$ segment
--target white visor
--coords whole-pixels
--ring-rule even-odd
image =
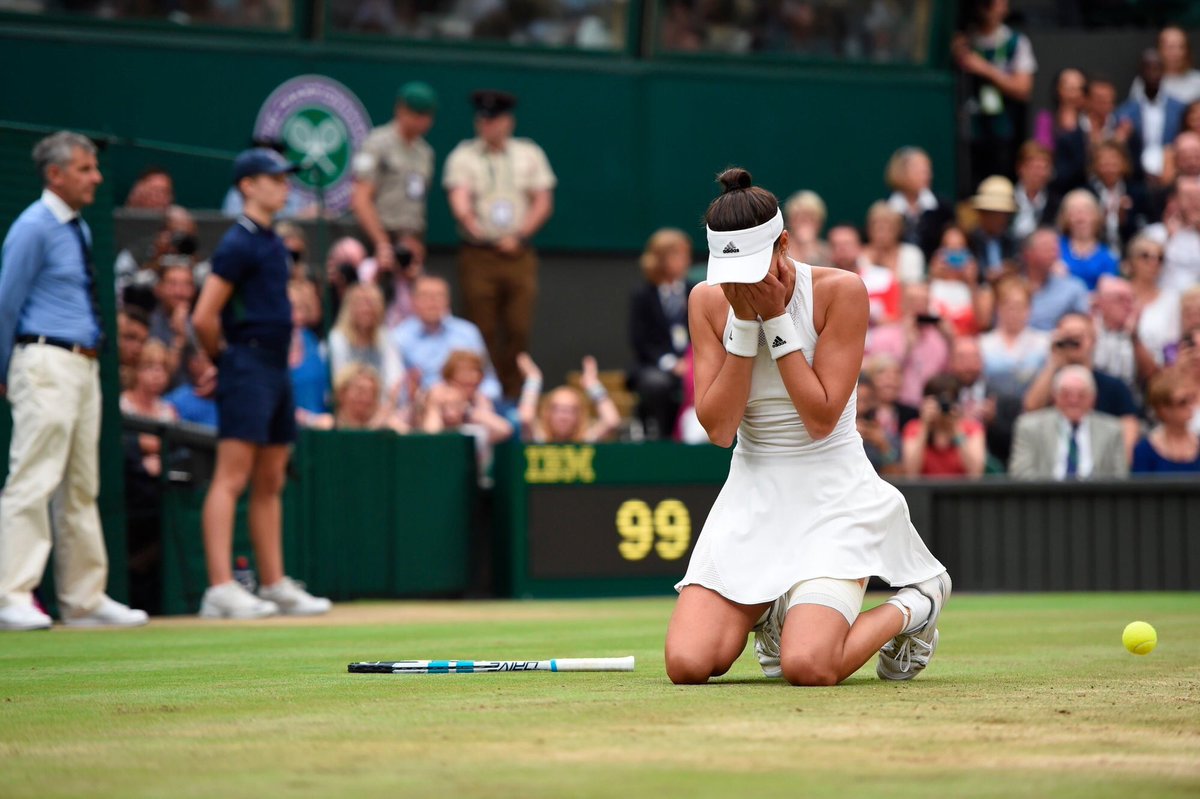
[[[757,283],[765,277],[772,261],[774,243],[778,239],[784,228],[782,213],[777,209],[775,216],[763,224],[747,229],[731,231],[716,231],[706,227],[709,252],[708,268],[706,282],[710,285],[725,283]]]

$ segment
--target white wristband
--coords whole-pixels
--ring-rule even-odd
[[[779,316],[763,322],[762,326],[770,353],[773,359],[777,360],[785,355],[801,349],[800,339],[791,316],[785,312]]]
[[[733,355],[741,357],[752,358],[756,356],[759,344],[759,337],[761,326],[757,320],[743,320],[736,317],[732,321],[731,329],[724,343],[726,351]]]

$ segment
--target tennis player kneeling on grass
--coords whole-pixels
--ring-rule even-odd
[[[737,439],[729,474],[696,544],[667,633],[665,666],[673,683],[702,683],[727,671],[744,649],[749,632],[755,631],[755,649],[764,672],[797,685],[834,685],[854,673],[878,650],[877,675],[890,680],[908,680],[926,667],[937,646],[937,620],[952,587],[949,576],[912,527],[904,497],[874,473],[857,430],[855,390],[862,360],[869,313],[866,289],[856,274],[794,262],[787,256],[788,240],[775,195],[752,185],[747,171],[730,168],[719,177],[726,191],[709,206],[706,217],[710,255],[706,285],[697,286],[690,298],[689,320],[695,360],[696,415],[714,443],[728,447]],[[881,606],[860,614],[868,576],[877,575],[901,590]]]
[[[274,215],[285,206],[288,190],[288,174],[296,168],[272,150],[256,149],[243,152],[234,163],[234,184],[244,197],[244,213],[221,240],[212,258],[212,272],[204,284],[193,315],[195,334],[217,367],[218,442],[216,467],[203,510],[204,541],[210,586],[203,596],[200,616],[222,618],[257,618],[276,614],[313,615],[329,611],[330,600],[313,597],[283,573],[281,497],[291,445],[296,435],[295,412],[287,364],[292,322],[287,289],[290,262],[284,244],[271,227]],[[231,559],[235,504],[249,482],[250,487],[249,520],[261,587],[257,598],[232,579]]]

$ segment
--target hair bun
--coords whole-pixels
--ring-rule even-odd
[[[723,193],[728,193],[735,190],[743,190],[752,187],[752,176],[747,170],[736,167],[728,168],[718,176],[718,181],[723,187]]]

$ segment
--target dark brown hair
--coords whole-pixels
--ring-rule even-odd
[[[743,168],[730,167],[716,177],[723,188],[723,193],[712,201],[705,214],[705,223],[714,231],[742,230],[764,224],[775,216],[779,209],[779,202],[775,195],[764,189],[752,185],[752,175]]]

